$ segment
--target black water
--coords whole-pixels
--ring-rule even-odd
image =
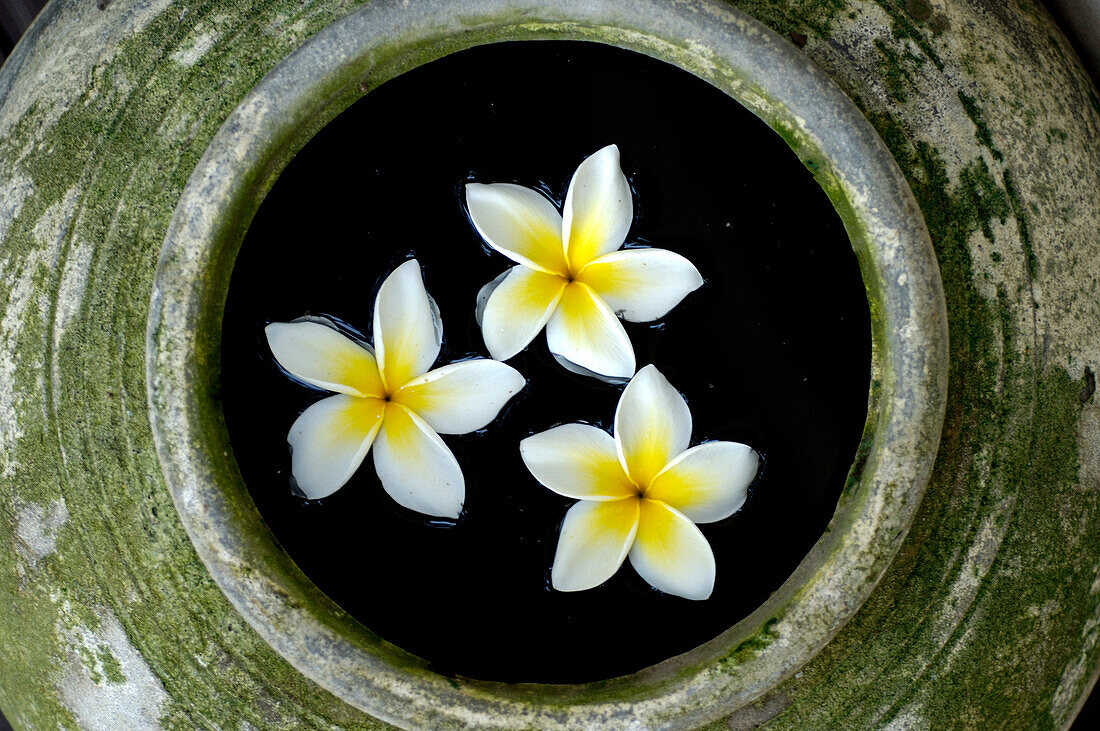
[[[363,98],[319,133],[281,175],[250,227],[234,271],[224,320],[221,394],[234,453],[256,504],[280,542],[309,577],[341,606],[382,637],[425,658],[441,673],[504,681],[583,682],[632,672],[713,638],[755,609],[785,580],[828,524],[857,446],[866,412],[870,352],[869,313],[857,265],[842,225],[822,191],[780,138],[733,100],[687,73],[637,54],[591,43],[543,42],[494,45],[456,54],[399,77]],[[424,264],[426,285],[442,310],[445,342],[441,362],[485,352],[474,316],[475,294],[511,263],[485,250],[462,210],[460,190],[465,180],[543,185],[560,197],[581,158],[614,141],[636,192],[636,219],[630,239],[677,251],[695,263],[708,282],[657,325],[627,325],[641,366],[652,362],[685,394],[694,416],[694,438],[745,441],[766,456],[766,466],[742,512],[723,522],[702,527],[716,554],[718,574],[713,598],[698,603],[659,594],[625,565],[612,580],[594,591],[566,594],[547,588],[558,527],[571,502],[538,485],[522,464],[517,445],[524,436],[562,422],[586,421],[609,425],[621,389],[566,372],[549,357],[543,337],[510,362],[528,378],[529,386],[485,433],[445,438],[466,472],[467,508],[458,525],[439,525],[397,506],[380,488],[370,455],[347,487],[316,504],[292,496],[286,432],[299,413],[322,395],[284,378],[270,358],[261,334],[265,323],[318,312],[337,317],[369,334],[374,293],[386,273],[412,253]]]

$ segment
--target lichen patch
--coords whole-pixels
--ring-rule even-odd
[[[922,714],[922,707],[918,704],[913,704],[903,709],[888,723],[883,727],[883,731],[922,731],[931,728],[931,723]]]
[[[35,223],[33,230],[33,235],[37,241],[47,247],[54,248],[58,247],[69,228],[79,197],[80,189],[77,185],[68,190],[62,199],[49,206],[39,217]]]
[[[65,330],[79,311],[87,283],[90,264],[92,259],[93,247],[83,240],[74,240],[64,262],[57,294],[54,322],[53,338],[55,351],[59,348]]]
[[[4,240],[10,226],[22,210],[23,205],[26,200],[33,192],[35,188],[33,181],[20,171],[0,170],[3,174],[0,181],[0,243]]]
[[[943,643],[947,641],[973,603],[984,578],[988,573],[1004,538],[1016,500],[1014,496],[1009,496],[1000,501],[991,514],[982,521],[950,587],[938,617],[939,625],[944,632]]]
[[[0,384],[6,384],[0,391],[0,478],[10,477],[16,468],[15,446],[23,434],[23,420],[18,415],[27,394],[17,387],[17,370],[30,368],[36,372],[34,393],[41,393],[44,387],[41,363],[28,363],[18,356],[24,338],[28,318],[36,316],[42,319],[49,301],[37,292],[39,280],[57,266],[63,237],[38,238],[39,226],[35,226],[35,233],[40,245],[21,258],[18,253],[12,253],[0,261],[0,292],[7,291],[7,304],[0,322]],[[43,233],[50,233],[55,215],[48,212],[39,220]]]
[[[1100,586],[1100,563],[1093,568],[1094,578],[1090,590],[1092,600],[1095,604],[1092,615],[1085,623],[1081,631],[1082,645],[1080,652],[1065,666],[1051,703],[1051,719],[1055,727],[1064,727],[1068,725],[1078,710],[1076,705],[1083,696],[1083,689],[1095,671],[1092,660],[1095,649],[1100,640]],[[1078,442],[1081,447],[1078,472],[1080,489],[1086,491],[1100,491],[1100,410],[1100,406],[1088,406],[1083,409],[1078,421]]]
[[[14,536],[15,540],[15,548],[20,560],[20,569],[24,571],[37,569],[42,561],[56,551],[58,533],[69,520],[69,511],[63,498],[53,501],[46,505],[23,501],[17,496],[14,503],[16,520]]]
[[[100,10],[96,2],[71,3],[66,12],[56,14],[51,22],[41,27],[41,32],[36,36],[34,27],[26,37],[34,42],[34,52],[12,58],[24,64],[8,89],[0,89],[5,109],[0,121],[0,140],[9,137],[12,125],[30,111],[35,114],[38,137],[44,137],[69,106],[70,101],[89,87],[90,72],[82,73],[74,70],[88,68],[90,59],[102,67],[114,60],[125,40],[141,32],[162,12],[172,4],[170,0],[150,0],[145,2],[113,3],[108,11]],[[108,45],[103,42],[107,37],[113,40]]]
[[[59,632],[69,645],[69,653],[58,685],[62,702],[77,720],[81,728],[91,731],[112,731],[121,727],[139,731],[161,729],[162,708],[169,698],[162,684],[130,642],[124,629],[115,614],[106,608],[98,612],[99,628],[93,629],[78,623],[71,623],[72,615],[63,605],[59,620]]]
[[[192,41],[172,54],[171,59],[182,66],[187,67],[193,66],[212,48],[221,35],[214,31],[208,31],[198,36]]]
[[[1054,727],[1065,728],[1072,721],[1078,710],[1077,703],[1085,697],[1084,689],[1095,670],[1092,661],[1092,656],[1100,637],[1100,603],[1098,603],[1091,616],[1086,622],[1081,632],[1082,642],[1081,651],[1065,667],[1051,701],[1050,713]],[[1097,578],[1092,586],[1096,587],[1100,581],[1100,566],[1097,566]]]

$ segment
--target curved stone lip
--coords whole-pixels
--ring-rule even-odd
[[[930,474],[938,446],[947,389],[947,319],[938,266],[922,217],[904,177],[869,122],[835,84],[794,47],[752,18],[718,0],[638,0],[627,4],[611,0],[376,0],[324,29],[283,60],[252,90],[225,122],[191,175],[169,227],[157,270],[147,331],[147,383],[153,433],[166,482],[195,548],[219,586],[252,627],[299,671],[351,705],[397,726],[566,728],[699,725],[726,715],[769,689],[811,659],[861,606],[900,547]],[[221,317],[232,264],[250,219],[281,169],[312,135],[364,92],[415,66],[464,48],[498,40],[585,39],[631,49],[677,65],[732,95],[784,137],[823,186],[845,223],[868,289],[874,343],[868,420],[859,452],[830,527],[787,581],[765,604],[710,643],[632,675],[585,685],[512,685],[442,677],[430,671],[424,662],[385,642],[343,612],[300,572],[263,524],[234,463],[216,396]]]

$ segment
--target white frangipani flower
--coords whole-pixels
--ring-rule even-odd
[[[744,444],[714,440],[688,449],[693,421],[684,399],[652,364],[641,369],[623,391],[615,414],[614,437],[596,427],[579,423],[559,426],[524,439],[519,446],[526,466],[541,484],[560,495],[581,500],[570,508],[562,525],[552,571],[552,585],[560,591],[577,591],[597,587],[615,574],[627,556],[643,579],[662,591],[698,601],[710,597],[715,579],[715,560],[709,543],[695,524],[722,520],[741,508],[760,462],[756,452]]]
[[[384,489],[399,504],[427,515],[458,518],[465,499],[464,477],[455,457],[438,434],[463,434],[486,426],[527,382],[514,368],[495,360],[479,359],[457,362],[429,371],[440,352],[442,331],[439,316],[423,285],[419,263],[412,259],[397,267],[384,281],[375,300],[373,319],[373,349],[350,339],[324,323],[308,320],[269,324],[265,331],[270,348],[281,366],[302,382],[338,393],[309,406],[293,424],[287,437],[292,449],[292,473],[300,489],[312,500],[329,496],[343,486],[356,471],[373,445],[375,469]]]
[[[670,251],[653,248],[621,249],[633,219],[632,194],[627,180],[620,168],[618,147],[609,144],[583,161],[572,176],[562,213],[540,192],[513,184],[467,184],[466,201],[473,224],[488,245],[518,264],[483,289],[488,292],[481,318],[482,335],[492,357],[505,361],[523,350],[545,326],[549,350],[559,358],[602,377],[628,379],[635,373],[635,357],[630,340],[617,315],[631,322],[648,322],[662,317],[704,282],[699,272],[687,259]]]

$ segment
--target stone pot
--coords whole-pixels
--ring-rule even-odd
[[[1095,679],[1100,633],[1100,411],[1093,394],[1100,361],[1100,100],[1045,12],[1028,0],[1006,5],[981,0],[789,2],[547,0],[353,1],[54,0],[0,71],[0,555],[0,706],[16,726],[109,728],[642,727],[1064,727]],[[532,38],[593,40],[637,50],[683,67],[733,96],[781,134],[820,182],[845,222],[866,282],[873,323],[873,381],[864,438],[830,528],[782,588],[757,611],[708,644],[631,676],[580,686],[508,685],[444,678],[345,615],[301,574],[264,527],[232,460],[216,396],[220,316],[233,259],[253,212],[283,166],[316,130],[377,84],[429,60],[483,42]]]

